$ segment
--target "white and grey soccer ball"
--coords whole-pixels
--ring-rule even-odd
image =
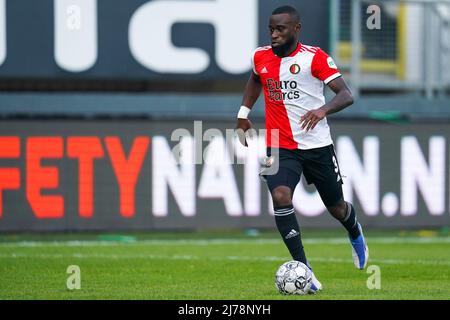
[[[297,261],[288,261],[281,265],[278,269],[275,276],[275,284],[277,289],[281,294],[290,295],[304,295],[308,294],[312,284],[312,272],[306,265],[301,262]]]

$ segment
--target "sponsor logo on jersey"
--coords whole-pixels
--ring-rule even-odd
[[[269,94],[269,99],[272,101],[280,101],[298,99],[300,98],[300,93],[298,89],[298,85],[297,81],[291,80],[280,81],[270,78],[265,82],[268,88]]]
[[[290,66],[290,69],[289,69],[292,74],[298,74],[300,71],[300,66],[298,64],[294,64]]]

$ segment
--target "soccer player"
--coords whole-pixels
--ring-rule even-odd
[[[252,128],[248,116],[263,88],[264,93],[266,118],[268,166],[274,161],[279,161],[277,173],[268,175],[262,170],[261,175],[266,182],[272,195],[276,225],[293,259],[302,262],[311,268],[307,260],[302,243],[299,227],[292,203],[293,192],[303,173],[308,184],[314,184],[329,213],[341,223],[347,231],[352,248],[354,264],[359,269],[364,269],[368,260],[368,250],[361,227],[358,221],[352,204],[343,200],[342,181],[326,116],[340,111],[353,103],[353,98],[350,91],[332,58],[319,48],[302,44],[298,40],[301,27],[300,18],[297,10],[289,6],[282,6],[273,11],[269,21],[269,28],[271,39],[271,46],[260,47],[253,52],[252,59],[253,70],[245,88],[241,107],[237,117],[237,128],[242,133]],[[326,104],[323,92],[325,83],[336,95]],[[313,273],[313,284],[311,293],[321,290],[322,286]],[[270,138],[273,130],[278,130],[278,140]],[[241,135],[241,142],[246,145],[245,135]],[[275,149],[279,157],[271,157]]]

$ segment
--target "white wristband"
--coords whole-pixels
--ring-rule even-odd
[[[238,119],[247,119],[249,112],[250,114],[251,109],[245,106],[241,106],[237,116]]]

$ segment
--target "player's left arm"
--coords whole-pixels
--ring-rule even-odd
[[[328,85],[332,91],[336,94],[330,101],[321,107],[317,109],[308,111],[306,114],[301,117],[300,122],[302,130],[306,128],[306,131],[312,130],[316,126],[318,122],[325,118],[326,116],[340,111],[344,109],[353,103],[353,97],[351,91],[344,80],[342,76],[329,82]]]

